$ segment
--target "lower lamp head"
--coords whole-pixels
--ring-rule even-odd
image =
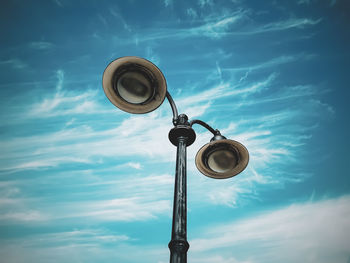
[[[195,159],[196,165],[199,171],[203,174],[209,177],[217,179],[223,179],[232,177],[238,174],[243,171],[246,167],[248,163],[249,159],[249,154],[247,149],[240,143],[236,141],[227,139],[220,140],[215,140],[203,146],[198,152]]]

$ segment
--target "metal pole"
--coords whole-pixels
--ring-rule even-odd
[[[182,137],[178,137],[176,165],[175,183],[174,196],[173,213],[172,230],[172,236],[171,240],[169,244],[170,254],[170,263],[187,263],[187,252],[189,248],[189,244],[187,241],[187,214],[186,191],[186,146],[187,137]]]

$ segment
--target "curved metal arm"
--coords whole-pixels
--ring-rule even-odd
[[[212,133],[214,134],[212,135],[221,135],[219,130],[215,129],[217,130],[215,130],[209,125],[203,121],[199,120],[192,120],[190,123],[191,128],[193,124],[198,124],[204,127]]]
[[[171,96],[169,92],[167,90],[166,95],[166,97],[168,100],[172,109],[173,115],[173,124],[176,125],[178,118],[178,113],[177,108],[174,101]]]

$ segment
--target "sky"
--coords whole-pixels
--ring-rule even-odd
[[[217,180],[203,176],[195,167],[194,160],[197,151],[213,137],[201,126],[193,125],[198,138],[187,150],[188,182],[188,263],[258,263],[291,262],[350,263],[350,228],[349,129],[350,5],[346,0],[249,1],[245,0],[148,0],[101,1],[61,0],[44,1],[4,0],[0,10],[0,261],[5,263],[38,262],[62,263],[79,262],[162,263],[169,262],[168,243],[171,237],[172,210],[176,148],[168,140],[168,133],[172,126],[172,112],[167,100],[152,113],[134,115],[121,111],[109,102],[102,89],[102,74],[107,65],[117,57],[138,56],[149,60],[159,67],[167,80],[168,88],[180,112],[187,114],[190,120],[202,119],[228,138],[244,143],[250,154],[250,162],[242,173],[232,178]]]

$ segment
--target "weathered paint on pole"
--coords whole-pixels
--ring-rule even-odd
[[[187,217],[186,182],[187,178],[186,171],[186,146],[187,137],[178,137],[177,154],[176,164],[175,183],[174,196],[173,213],[172,232],[172,236],[171,240],[169,244],[170,254],[170,263],[187,263],[187,252],[189,248],[189,244],[187,241]]]

